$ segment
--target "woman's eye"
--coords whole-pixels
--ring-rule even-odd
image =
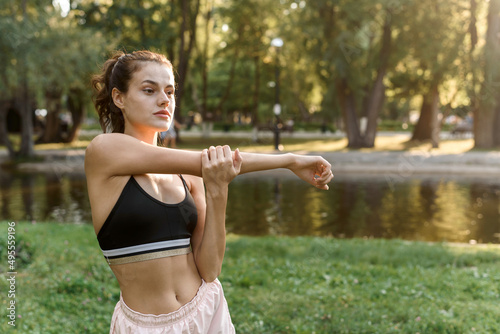
[[[143,91],[149,94],[155,93],[154,92],[154,90],[149,88],[145,89]]]

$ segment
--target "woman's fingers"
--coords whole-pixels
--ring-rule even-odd
[[[215,146],[210,146],[208,150],[210,160],[215,160],[219,159],[219,160],[232,157],[231,150],[229,146],[227,145],[223,145],[225,146],[219,146],[213,147]]]
[[[223,159],[224,157],[224,152],[223,147],[219,146],[217,146],[216,149],[217,159]]]
[[[227,158],[232,158],[232,155],[230,147],[228,145],[224,145],[222,149],[223,151],[224,157]]]
[[[217,158],[216,148],[214,146],[210,146],[208,150],[208,154],[209,154],[208,156],[210,160],[213,160]]]
[[[242,163],[242,157],[238,149],[233,153],[228,145],[223,146],[210,146],[209,148],[202,151],[202,165],[204,173],[204,179],[218,180],[222,182],[226,181],[229,182],[240,172]]]
[[[317,188],[328,190],[329,188],[327,184],[332,180],[334,176],[332,170],[331,171],[331,166],[332,165],[327,162],[326,162],[321,165],[321,174],[319,175],[315,178]]]

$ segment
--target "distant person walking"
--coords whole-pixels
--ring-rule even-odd
[[[271,155],[241,153],[226,146],[209,147],[201,152],[177,150],[157,146],[157,134],[172,127],[175,107],[175,84],[172,64],[162,55],[146,51],[127,54],[118,52],[105,62],[101,74],[94,76],[95,104],[104,133],[95,137],[86,149],[85,166],[93,223],[99,244],[105,258],[119,283],[121,295],[116,305],[111,321],[110,333],[233,333],[234,329],[220,282],[217,278],[220,273],[225,250],[225,215],[228,193],[228,184],[239,174],[275,168],[288,168],[303,180],[320,189],[327,189],[332,177],[331,166],[324,158],[289,154]]]

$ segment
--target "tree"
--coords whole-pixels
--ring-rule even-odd
[[[44,99],[48,113],[44,130],[38,139],[38,143],[63,142],[69,143],[74,140],[84,119],[85,111],[91,96],[90,84],[90,77],[95,66],[100,60],[102,51],[101,45],[106,45],[105,39],[89,31],[84,30],[77,26],[70,17],[65,20],[59,20],[57,26],[51,27],[44,33],[44,37],[39,43],[39,52],[50,56],[40,58],[39,80],[42,88]],[[62,116],[69,111],[71,124],[67,124]],[[87,43],[90,39],[94,43]]]
[[[422,95],[422,102],[420,110],[420,116],[413,133],[412,140],[431,140],[434,147],[438,147],[440,127],[438,118],[440,103],[440,89],[449,76],[456,80],[457,70],[456,64],[464,54],[464,41],[467,31],[467,26],[462,14],[463,0],[455,1],[426,1],[412,2],[405,14],[405,33],[400,35],[398,41],[408,53],[402,61],[408,65],[404,68],[415,72],[414,77],[417,81],[417,87],[416,91]],[[414,41],[426,41],[418,44]]]
[[[223,34],[225,47],[214,56],[228,58],[229,67],[224,91],[220,95],[214,109],[216,113],[227,113],[227,109],[234,109],[239,103],[241,111],[241,101],[245,101],[246,107],[245,113],[250,114],[253,126],[257,126],[260,121],[258,111],[260,102],[261,80],[261,64],[266,53],[270,40],[265,39],[265,34],[269,29],[269,16],[275,13],[273,4],[268,1],[247,1],[243,7],[238,1],[233,1],[227,6],[220,6],[218,12],[218,19],[227,25],[227,31]],[[264,14],[260,9],[264,7],[268,10]],[[225,106],[228,101],[229,106]],[[235,77],[239,80],[234,81]]]
[[[0,108],[1,126],[0,135],[11,156],[32,157],[34,153],[34,109],[43,108],[48,110],[44,129],[39,138],[38,142],[69,142],[75,138],[81,123],[87,102],[90,98],[89,75],[101,54],[100,45],[106,45],[100,36],[80,29],[72,17],[63,18],[54,7],[23,1],[20,6],[1,7],[5,30],[12,33],[0,35],[0,43],[3,47],[2,60],[3,67],[0,68],[2,95]],[[21,120],[21,145],[17,151],[9,139],[5,120],[8,110],[17,111]],[[72,116],[73,126],[68,128],[64,138],[61,133],[60,117],[65,101]],[[90,39],[94,43],[87,43]]]
[[[203,26],[204,36],[199,42],[197,64],[200,75],[194,74],[192,84],[195,92],[202,90],[201,100],[198,93],[193,95],[204,121],[212,122],[215,118],[229,123],[233,111],[238,111],[251,118],[255,127],[260,122],[259,110],[262,106],[261,99],[263,87],[261,71],[264,66],[264,58],[268,52],[270,40],[266,35],[272,23],[270,19],[276,12],[276,8],[280,6],[271,1],[247,1],[243,7],[240,2],[206,1],[212,5],[204,5],[208,8]],[[264,13],[261,8],[267,8]],[[208,36],[212,36],[208,42]]]
[[[176,71],[176,109],[175,118],[181,120],[189,78],[189,68],[192,63],[192,52],[196,41],[197,31],[197,21],[200,9],[200,0],[179,0],[166,2],[161,0],[126,0],[103,3],[92,1],[84,1],[77,7],[80,13],[78,19],[83,22],[83,26],[98,32],[103,32],[112,41],[114,47],[130,52],[142,49],[149,49],[166,54],[173,64]]]
[[[0,119],[2,123],[0,127],[1,142],[5,144],[11,157],[19,156],[30,157],[34,156],[33,133],[33,110],[34,96],[32,89],[35,78],[33,69],[36,68],[36,59],[32,58],[35,53],[37,33],[42,25],[40,17],[44,18],[44,12],[34,12],[28,8],[27,0],[20,3],[3,3],[0,8],[3,24],[2,30],[11,33],[0,35],[0,43],[2,47],[2,65],[0,72],[2,79],[0,83],[2,92],[0,108]],[[6,121],[8,110],[15,110],[21,121],[21,141],[18,151],[8,137]]]
[[[401,10],[404,1],[398,4],[393,1],[353,1],[337,4],[326,0],[322,0],[307,5],[316,13],[310,17],[322,35],[321,42],[317,42],[315,55],[323,55],[323,59],[317,62],[319,66],[318,70],[325,85],[325,90],[330,94],[335,94],[336,98],[328,100],[336,104],[341,111],[349,147],[373,147],[376,134],[378,117],[385,98],[385,76],[394,64],[391,58],[393,51],[393,32],[397,26],[395,13]],[[328,106],[333,109],[335,105]]]
[[[475,147],[480,148],[492,148],[500,145],[500,95],[497,90],[500,86],[500,67],[498,61],[500,54],[500,42],[498,38],[500,31],[500,0],[490,0],[489,4],[487,22],[488,24],[486,36],[486,43],[484,49],[484,76],[479,104],[479,108],[475,111],[474,120]]]
[[[200,4],[200,0],[179,0],[179,4],[181,8],[181,24],[179,28],[180,43],[179,47],[177,66],[176,66],[179,78],[176,96],[176,107],[177,111],[181,111],[182,109],[183,98],[185,93],[185,88],[187,85],[188,73],[192,50],[196,41],[197,25],[196,23],[199,12]],[[176,118],[180,120],[180,112],[176,112]]]

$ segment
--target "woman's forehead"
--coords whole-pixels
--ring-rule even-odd
[[[175,80],[172,69],[168,65],[154,62],[144,62],[140,68],[134,73],[132,81],[139,84],[145,81],[151,81],[157,83],[162,86],[175,86]]]

